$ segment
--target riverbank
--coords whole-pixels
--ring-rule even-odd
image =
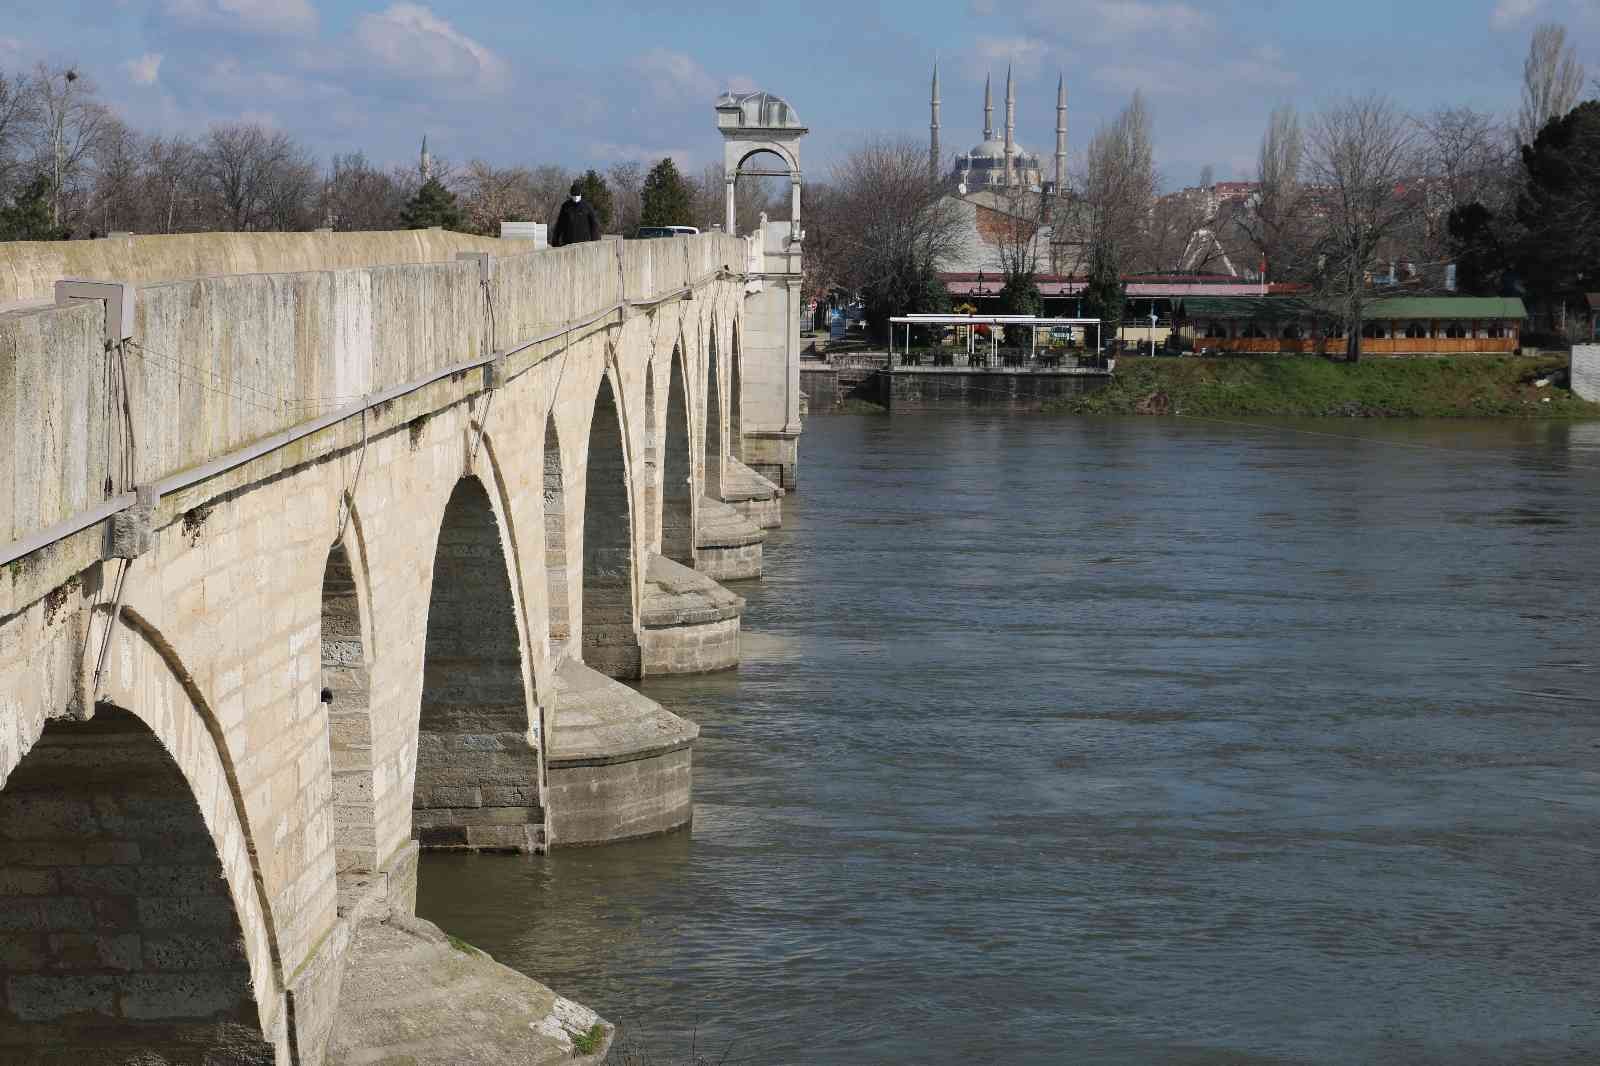
[[[1119,357],[1114,377],[1101,389],[1053,401],[1050,410],[1086,414],[1173,414],[1202,416],[1415,417],[1600,417],[1600,404],[1582,401],[1565,388],[1566,358],[1559,356],[1477,356],[1395,359],[1373,358],[1349,365],[1314,356],[1269,356],[1230,358]],[[1536,382],[1556,378],[1542,387]]]

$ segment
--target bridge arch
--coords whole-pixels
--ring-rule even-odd
[[[729,453],[733,458],[742,462],[744,458],[742,423],[743,391],[742,382],[742,359],[739,322],[735,316],[731,323],[729,410]]]
[[[638,678],[641,670],[641,655],[635,623],[634,584],[634,557],[625,432],[610,370],[600,376],[591,415],[586,463],[583,529],[582,645],[584,662],[601,673],[620,678]]]
[[[0,1060],[19,1063],[50,1062],[74,1051],[136,1055],[169,1052],[187,1062],[198,1054],[250,1065],[274,1063],[274,1034],[283,1033],[283,970],[250,830],[217,719],[172,651],[138,614],[126,606],[107,653],[101,700],[89,722],[50,719],[0,789],[0,912],[32,916],[6,963],[9,980],[0,986]],[[100,612],[96,637],[103,636],[107,612]]]
[[[376,820],[376,793],[371,696],[371,673],[376,654],[370,608],[370,587],[361,527],[354,504],[346,497],[347,516],[342,534],[329,548],[322,579],[320,625],[321,674],[319,695],[327,713],[333,784],[335,867],[340,884],[376,871],[379,862]]]
[[[703,440],[703,464],[701,474],[702,494],[712,499],[720,501],[722,493],[723,465],[723,400],[720,387],[719,356],[716,322],[714,318],[706,339],[707,350],[705,384]]]
[[[488,486],[474,473],[457,480],[444,510],[435,551],[429,599],[413,793],[413,832],[423,848],[533,851],[543,829],[537,722],[530,713],[524,631],[520,621],[510,537],[505,534]]]
[[[567,544],[567,497],[563,451],[553,408],[546,420],[543,447],[543,488],[544,544],[548,607],[548,657],[554,663],[563,655],[570,637],[570,601]]]
[[[693,441],[688,404],[688,379],[682,340],[673,347],[669,364],[666,419],[661,470],[661,555],[691,568],[695,565],[696,543]]]
[[[643,473],[641,494],[644,504],[642,529],[649,551],[658,551],[661,533],[661,479],[658,417],[655,381],[655,355],[654,348],[646,361],[644,369],[645,390],[642,441]]]

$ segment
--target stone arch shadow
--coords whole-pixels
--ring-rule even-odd
[[[171,1053],[176,1061],[220,1061],[269,1065],[287,1039],[282,962],[252,835],[218,720],[168,644],[131,608],[124,607],[107,659],[102,695],[89,722],[51,718],[0,791],[0,866],[5,870],[0,909],[25,917],[30,939],[7,964],[9,980],[0,988],[0,1061],[54,1063],[74,1048],[96,1055]],[[102,635],[109,612],[101,611],[97,628]]]
[[[696,564],[698,491],[695,467],[694,424],[689,398],[691,385],[684,341],[681,333],[669,356],[665,427],[662,438],[659,554],[693,569]]]
[[[479,441],[486,463],[456,479],[441,515],[433,559],[426,630],[422,689],[417,720],[415,769],[412,781],[412,834],[425,850],[540,850],[544,831],[542,739],[545,728],[536,695],[515,538],[491,441],[485,433]]]
[[[613,371],[609,366],[599,379],[592,405],[584,469],[585,485],[582,530],[582,659],[588,666],[611,677],[631,679],[640,677],[641,655],[636,617],[634,521],[625,408],[618,400]]]
[[[356,502],[346,493],[343,498],[346,516],[342,533],[329,547],[322,577],[320,612],[320,698],[327,714],[333,784],[333,826],[336,874],[341,894],[361,888],[385,858],[377,834],[377,809],[381,782],[375,765],[371,681],[373,664],[377,660],[376,631],[372,623],[372,597],[364,532]]]

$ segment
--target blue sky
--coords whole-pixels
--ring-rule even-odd
[[[424,129],[437,155],[577,167],[671,154],[694,168],[720,157],[710,105],[722,89],[762,87],[787,97],[813,131],[804,147],[807,169],[816,175],[863,137],[884,132],[927,138],[929,72],[936,53],[942,59],[944,147],[953,152],[980,140],[982,74],[994,71],[998,103],[1008,60],[1017,65],[1019,140],[1042,155],[1053,151],[1055,77],[1065,72],[1070,96],[1070,153],[1075,165],[1091,132],[1141,87],[1155,114],[1158,162],[1167,186],[1193,183],[1208,162],[1220,178],[1247,177],[1266,113],[1280,100],[1311,109],[1340,94],[1381,90],[1415,111],[1455,102],[1510,115],[1516,109],[1520,66],[1532,25],[1547,18],[1566,23],[1592,75],[1600,75],[1600,0],[983,0],[778,3],[773,0],[707,0],[694,4],[575,0],[0,0],[0,68],[15,70],[41,60],[78,62],[129,121],[145,129],[198,134],[214,120],[257,119],[293,132],[321,155],[358,148],[382,163],[411,159]]]

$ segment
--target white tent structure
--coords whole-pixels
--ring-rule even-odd
[[[976,359],[981,357],[986,365],[993,365],[998,361],[999,351],[998,335],[1004,327],[1029,327],[1028,362],[1037,359],[1037,336],[1039,328],[1064,329],[1095,327],[1095,352],[1099,350],[1101,320],[1097,318],[1064,318],[1017,315],[974,315],[912,314],[891,317],[889,333],[889,366],[894,367],[896,354],[896,326],[903,327],[904,344],[899,350],[902,357],[910,353],[912,327],[956,327],[958,337],[965,326],[965,348],[969,365],[977,365]],[[989,326],[988,353],[981,352],[976,326]]]

